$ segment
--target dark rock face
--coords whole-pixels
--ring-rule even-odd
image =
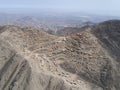
[[[120,21],[118,20],[110,20],[112,21],[107,21],[103,23],[101,23],[97,25],[92,28],[92,31],[97,38],[102,42],[107,49],[107,50],[111,52],[111,54],[115,59],[116,57],[116,59],[119,63],[120,59],[119,57],[120,55]]]
[[[101,45],[107,50],[109,54],[114,60],[114,62],[115,60],[117,64],[115,65],[116,69],[113,69],[111,73],[112,75],[113,73],[113,77],[111,79],[108,74],[106,78],[108,81],[109,83],[110,81],[108,80],[112,80],[110,79],[114,80],[110,83],[117,89],[115,90],[119,90],[120,86],[119,81],[120,81],[119,77],[120,73],[120,68],[119,70],[120,66],[120,56],[119,58],[120,54],[120,21],[118,20],[110,20],[112,21],[107,21],[99,24],[95,26],[91,29],[92,33],[97,37]],[[103,77],[104,82],[102,83],[105,85],[107,83],[106,80],[105,81]],[[107,71],[110,70],[109,68]],[[109,86],[111,84],[107,85]]]

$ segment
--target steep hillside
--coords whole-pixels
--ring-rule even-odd
[[[30,80],[30,77],[31,69],[28,63],[25,58],[21,57],[15,50],[11,48],[11,46],[7,43],[1,40],[0,41],[0,90],[28,90],[25,88],[27,88],[29,80]]]
[[[120,61],[120,57],[119,59],[120,53],[120,21],[118,20],[110,20],[112,21],[107,21],[103,23],[101,23],[97,25],[92,28],[93,29],[93,33],[95,34],[98,39],[99,37],[99,40],[103,43],[105,48],[107,48],[108,51],[110,51],[112,56],[117,59],[118,63]]]
[[[110,20],[106,22],[102,23],[93,27],[86,28],[78,33],[68,36],[64,37],[60,37],[48,34],[47,33],[40,30],[33,29],[29,28],[22,28],[14,26],[5,26],[0,28],[1,33],[0,34],[0,38],[1,42],[0,47],[1,48],[0,65],[1,69],[0,70],[0,84],[1,82],[0,87],[3,90],[119,90],[120,87],[119,82],[120,71],[119,70],[120,67],[118,58],[115,57],[117,57],[116,53],[112,54],[112,52],[116,52],[116,48],[119,48],[119,43],[120,39],[119,37],[115,37],[114,33],[112,32],[116,30],[114,28],[118,28],[119,24],[118,24],[120,21],[112,21],[115,24],[112,24]],[[105,32],[106,33],[109,28],[109,32],[114,34],[107,34],[107,35],[111,36],[110,40],[117,44],[109,44],[105,42],[101,36],[106,35]],[[15,56],[11,55],[11,51],[14,51],[15,55]],[[119,34],[119,29],[117,29],[117,33],[115,33],[115,34]],[[25,61],[25,65],[24,65],[20,63]],[[114,48],[113,49],[108,46],[114,46]],[[22,68],[22,65],[24,70],[18,70]],[[111,26],[112,25],[115,27],[113,28],[110,28]],[[17,74],[17,72],[21,73],[22,74]],[[3,58],[3,54],[6,58]],[[11,57],[10,56],[15,59],[8,58]],[[5,59],[6,63],[3,63]],[[9,61],[13,61],[13,65],[11,62]],[[6,69],[2,69],[3,66]],[[19,55],[21,59],[18,58]],[[24,82],[23,86],[23,83],[20,82]],[[103,25],[104,27],[101,26]],[[19,67],[17,68],[14,67]]]

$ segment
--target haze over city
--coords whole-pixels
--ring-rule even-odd
[[[119,16],[120,14],[120,9],[119,11],[120,5],[119,6],[120,2],[119,0],[0,0],[0,12],[18,13],[25,12],[81,12],[93,14],[106,15]]]

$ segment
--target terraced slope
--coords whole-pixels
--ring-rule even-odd
[[[20,59],[20,60],[16,58],[13,66],[18,64],[22,61],[28,63],[23,67],[27,69],[21,71],[25,72],[23,73],[18,70],[18,71],[22,73],[20,77],[18,73],[17,79],[18,78],[24,78],[24,85],[20,84],[23,79],[16,80],[16,74],[11,74],[7,74],[7,70],[9,70],[9,72],[14,72],[11,69],[6,69],[6,71],[0,69],[0,75],[5,74],[2,76],[0,76],[0,78],[5,78],[10,77],[14,78],[10,80],[6,79],[2,81],[0,80],[1,85],[0,88],[3,88],[3,90],[119,90],[120,87],[119,82],[119,74],[120,76],[119,68],[120,66],[118,61],[111,54],[112,50],[109,51],[106,47],[106,43],[105,43],[98,37],[97,33],[93,33],[99,29],[92,27],[88,28],[84,31],[82,31],[73,35],[65,37],[59,37],[51,35],[48,34],[40,30],[35,30],[28,28],[22,28],[14,26],[7,26],[3,28],[0,31],[2,31],[0,35],[0,41],[4,41],[3,46],[0,46],[1,47],[5,47],[4,51],[7,53],[8,51],[8,47],[9,45],[10,51],[14,50],[22,59]],[[1,63],[5,60],[1,57],[0,55],[1,60],[0,63]],[[4,63],[0,65],[2,68],[2,66],[7,67]],[[9,55],[4,53],[4,56],[7,57]],[[11,68],[8,64],[7,68]],[[10,61],[6,57],[5,59],[6,60]],[[1,83],[4,81],[6,83]],[[106,28],[107,30],[107,27],[105,23]],[[11,56],[13,55],[8,54]],[[99,35],[101,34],[100,32]],[[6,74],[8,75],[7,77]]]

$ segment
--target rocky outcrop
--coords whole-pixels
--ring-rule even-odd
[[[88,31],[85,32],[77,33],[78,34],[70,37],[72,38],[68,38],[67,43],[68,43],[66,49],[67,47],[68,53],[67,51],[67,56],[71,58],[70,59],[66,59],[66,61],[63,61],[65,62],[61,64],[61,68],[62,66],[65,70],[78,75],[80,77],[84,78],[85,80],[93,83],[96,84],[101,87],[105,90],[115,90],[112,88],[116,87],[113,84],[117,82],[113,80],[117,77],[113,77],[115,76],[115,72],[114,69],[116,69],[116,64],[115,66],[116,61],[114,61],[114,59],[109,56],[108,52],[102,47],[101,46],[98,41],[97,38]]]

